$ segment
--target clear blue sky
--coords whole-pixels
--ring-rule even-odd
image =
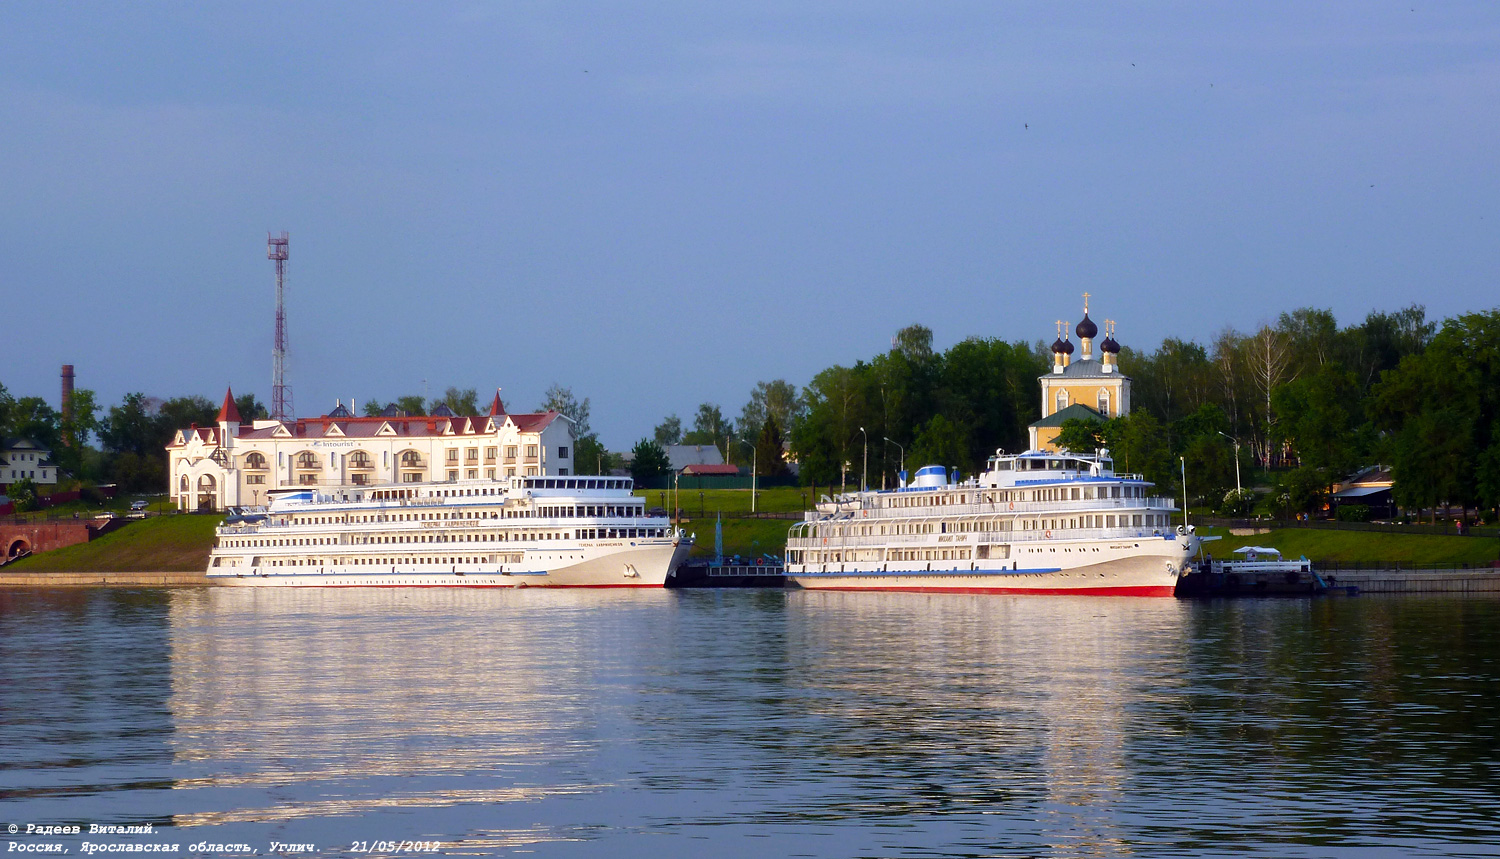
[[[270,391],[273,284],[265,231],[290,230],[290,377],[299,414],[323,414],[336,398],[386,401],[402,394],[501,385],[511,410],[531,409],[554,380],[593,400],[593,423],[611,448],[627,447],[667,414],[714,400],[735,416],[756,380],[784,377],[800,386],[820,369],[882,352],[898,327],[922,321],[943,348],[968,336],[1050,340],[1055,318],[1077,319],[1080,292],[1092,292],[1096,317],[1118,319],[1121,342],[1150,350],[1166,335],[1208,340],[1227,324],[1246,330],[1300,305],[1331,307],[1342,324],[1419,301],[1438,317],[1500,304],[1500,3],[771,3],[128,4],[9,1],[0,8],[0,252],[5,334],[0,379],[14,394],[55,396],[64,361],[109,405],[133,389],[160,396]]]

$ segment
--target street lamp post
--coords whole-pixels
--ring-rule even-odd
[[[1236,476],[1236,495],[1238,504],[1238,497],[1242,492],[1239,457],[1240,443],[1233,437],[1219,430],[1219,434],[1230,440],[1233,444],[1235,456]]]
[[[861,491],[868,491],[867,479],[868,457],[868,438],[867,433],[864,427],[859,427],[863,440],[863,453],[862,472]]]
[[[896,444],[900,453],[900,460],[899,471],[904,471],[904,446],[894,441],[888,437],[885,437],[885,441],[892,444]]]
[[[751,447],[752,453],[752,514],[756,512],[756,503],[758,491],[758,447],[747,438],[742,438],[740,442]]]

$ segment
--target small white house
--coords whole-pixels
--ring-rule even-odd
[[[51,451],[31,440],[20,438],[0,438],[0,488],[27,478],[38,486],[54,486],[58,481],[58,468],[50,457]]]

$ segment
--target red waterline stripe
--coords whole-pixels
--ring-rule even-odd
[[[282,587],[338,589],[361,588],[423,588],[514,589],[599,589],[632,588],[644,589],[651,588],[664,588],[666,585],[636,584],[562,585],[547,584],[496,584],[492,585],[480,584],[313,584],[269,585],[260,587]],[[242,587],[257,587],[255,586],[238,586]]]
[[[1130,587],[1100,588],[989,588],[967,587],[813,587],[804,589],[810,591],[841,591],[845,592],[870,591],[921,593],[1025,595],[1073,595],[1151,597],[1173,597],[1176,589],[1172,586],[1134,586]]]

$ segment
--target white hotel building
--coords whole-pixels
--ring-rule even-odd
[[[229,391],[213,427],[191,427],[177,431],[168,447],[170,489],[180,510],[191,511],[266,504],[269,489],[303,486],[370,485],[491,479],[572,473],[574,440],[571,420],[561,413],[506,414],[497,392],[487,416],[354,417],[341,405],[325,416],[288,421],[260,420],[244,425]]]

